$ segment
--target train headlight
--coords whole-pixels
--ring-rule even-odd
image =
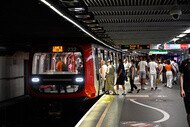
[[[79,83],[83,82],[84,80],[84,78],[80,77],[81,78],[76,78],[75,81]]]
[[[36,78],[32,78],[31,81],[35,83],[37,83],[41,80],[39,78],[35,77]]]

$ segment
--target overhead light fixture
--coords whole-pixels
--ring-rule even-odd
[[[88,27],[98,27],[100,25],[98,24],[87,24]]]
[[[183,33],[187,34],[190,33],[190,28],[185,31]]]
[[[94,27],[96,28],[91,28],[91,29],[96,31],[97,30],[103,30],[103,28],[101,27]]]
[[[73,11],[78,12],[85,11],[85,8],[81,7],[77,7],[73,8],[68,8],[69,11]]]
[[[174,41],[174,42],[180,39],[178,38],[173,38],[172,41]]]
[[[179,38],[186,36],[188,34],[179,34],[181,35],[177,36]]]
[[[76,18],[80,18],[85,19],[90,18],[90,15],[75,15]]]
[[[108,45],[108,44],[105,43],[90,33],[86,30],[80,25],[76,22],[72,20],[69,16],[67,16],[61,12],[56,8],[48,2],[45,0],[41,0],[41,2],[42,2],[48,6],[58,14],[62,17],[76,26],[83,31],[83,32],[87,34],[94,39],[99,42],[112,49],[114,49],[118,51],[120,51],[120,50]],[[96,20],[92,20],[92,22],[96,22]]]
[[[97,21],[95,20],[81,20],[85,23],[95,23]]]

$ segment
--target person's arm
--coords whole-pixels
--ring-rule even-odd
[[[132,80],[134,80],[134,67],[130,68],[132,69],[132,75],[131,73],[132,77]]]
[[[148,73],[148,65],[146,61],[146,66],[145,67],[147,75]]]
[[[139,68],[140,64],[139,66],[140,61],[137,66],[137,71],[139,71],[139,70],[140,66]]]
[[[160,71],[160,75],[163,69],[163,64]]]
[[[122,69],[121,68],[118,75],[118,79],[121,73],[122,73]]]
[[[58,71],[59,67],[59,63],[57,63],[56,66],[56,71]]]
[[[183,78],[184,74],[182,72],[180,75],[180,86],[181,92],[180,90],[181,97],[185,98],[183,97],[187,96],[185,94],[185,92],[183,88]]]

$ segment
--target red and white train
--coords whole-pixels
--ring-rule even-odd
[[[84,44],[71,43],[73,44],[63,43],[62,44],[50,45],[40,45],[33,47],[32,51],[30,55],[30,65],[29,69],[30,71],[29,78],[29,82],[30,96],[38,98],[51,98],[55,99],[70,98],[87,98],[91,99],[96,97],[104,93],[103,89],[103,85],[101,82],[101,77],[99,73],[99,69],[101,68],[101,60],[106,60],[111,59],[115,68],[118,66],[117,60],[122,56],[120,51],[111,49],[107,47],[95,44],[83,43]],[[61,58],[61,61],[66,64],[67,70],[60,71],[56,71],[56,64],[58,63],[57,58]],[[80,66],[80,72],[79,69],[79,64]]]

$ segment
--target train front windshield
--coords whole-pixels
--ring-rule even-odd
[[[82,74],[83,72],[83,66],[82,53],[80,52],[70,52],[52,53],[42,53],[38,52],[40,53],[35,53],[33,57],[32,74],[41,74],[45,75],[52,74]]]

